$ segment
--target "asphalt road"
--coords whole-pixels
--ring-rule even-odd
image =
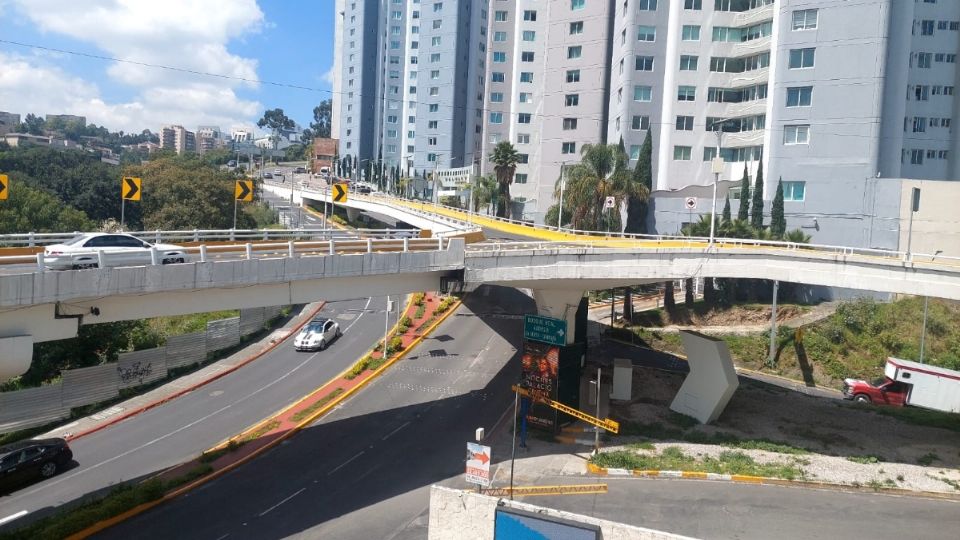
[[[345,334],[322,352],[295,352],[290,339],[262,357],[242,368],[193,392],[110,427],[71,442],[77,466],[54,477],[0,498],[0,518],[26,510],[30,514],[11,523],[16,525],[43,515],[64,504],[101,491],[121,482],[141,479],[189,459],[279,410],[323,384],[353,363],[383,334],[385,298],[373,298],[329,303],[321,313],[338,321]]]
[[[486,288],[477,293],[409,356],[340,407],[281,446],[201,488],[101,533],[97,538],[172,538],[185,539],[280,538],[395,539],[426,538],[430,485],[463,474],[466,441],[473,441],[476,427],[491,429],[513,399],[508,385],[516,378],[518,361],[507,364],[514,356],[521,329],[515,320],[495,317],[500,313],[522,313],[533,309],[532,301],[515,290]]]

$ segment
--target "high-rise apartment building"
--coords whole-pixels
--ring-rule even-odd
[[[20,123],[20,116],[19,114],[0,111],[0,135],[12,132],[15,129],[17,129]]]
[[[958,138],[951,132],[959,109],[957,59],[960,47],[960,2],[941,0],[500,0],[425,2],[403,1],[347,2],[372,12],[377,20],[366,36],[380,35],[381,56],[371,64],[344,46],[342,77],[362,71],[377,80],[370,131],[359,128],[356,95],[342,102],[355,108],[342,112],[370,141],[366,156],[374,158],[381,143],[389,156],[415,155],[418,168],[430,167],[438,156],[440,168],[470,163],[470,136],[484,173],[494,172],[486,157],[498,141],[510,140],[522,156],[511,190],[515,216],[540,222],[553,200],[561,165],[578,162],[583,144],[623,142],[634,166],[648,133],[653,143],[654,190],[666,191],[714,183],[710,160],[719,153],[726,165],[719,179],[739,181],[745,168],[752,179],[761,165],[765,174],[764,198],[770,202],[782,177],[789,227],[820,225],[866,209],[849,209],[871,178],[959,179]],[[678,200],[656,202],[657,230],[672,232],[691,215]],[[470,124],[469,114],[480,115],[480,124]],[[660,219],[676,221],[661,227]]]
[[[345,0],[338,13],[339,65],[335,60],[334,109],[339,116],[337,127],[340,138],[339,155],[354,157],[362,169],[365,161],[381,159],[386,167],[397,165],[422,171],[437,168],[461,167],[473,163],[480,150],[487,23],[487,1],[455,0],[424,2],[417,0]]]
[[[197,152],[196,138],[195,134],[178,125],[163,126],[159,131],[160,149],[169,149],[173,150],[178,154],[182,154],[186,152]]]

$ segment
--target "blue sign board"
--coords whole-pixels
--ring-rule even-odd
[[[559,346],[565,346],[567,342],[566,336],[567,328],[567,324],[565,320],[537,315],[525,315],[524,322],[524,339]]]

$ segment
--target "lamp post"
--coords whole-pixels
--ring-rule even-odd
[[[724,167],[724,163],[721,155],[722,127],[724,123],[729,119],[723,118],[713,122],[710,127],[715,128],[716,138],[717,136],[716,155],[711,163],[711,169],[714,174],[714,181],[712,191],[711,216],[709,245],[713,246],[715,235],[715,221],[717,190],[720,175],[723,171]],[[745,203],[741,199],[741,204]]]
[[[601,382],[601,369],[597,368],[597,377],[596,381],[589,381],[590,384],[596,386],[596,418],[600,419]],[[599,454],[599,442],[600,428],[594,425],[595,439],[594,455]],[[611,303],[614,304],[612,296],[611,298]],[[611,319],[611,328],[613,323]]]
[[[563,195],[565,186],[564,167],[565,163],[560,163],[560,196],[558,208],[558,214],[557,227],[558,231],[562,231],[562,223],[563,207],[564,197]]]
[[[438,186],[439,182],[438,175],[438,170],[440,158],[441,154],[435,154],[434,166],[434,170],[432,182],[433,185],[432,190],[432,197],[433,202],[436,206],[439,202]]]
[[[912,229],[914,214],[919,211],[920,195],[920,189],[914,186],[911,193],[911,207],[908,232],[907,246],[905,256],[907,262],[912,260],[911,246],[912,242]]]

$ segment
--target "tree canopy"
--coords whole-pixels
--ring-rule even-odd
[[[331,134],[332,112],[332,99],[327,99],[320,102],[313,110],[313,116],[314,120],[310,123],[310,127],[315,137],[325,138],[329,138]]]
[[[497,209],[496,213],[497,217],[509,217],[510,197],[509,187],[512,183],[517,164],[520,158],[520,155],[510,141],[500,141],[494,148],[490,156],[490,160],[494,163],[494,168],[499,189]]]

